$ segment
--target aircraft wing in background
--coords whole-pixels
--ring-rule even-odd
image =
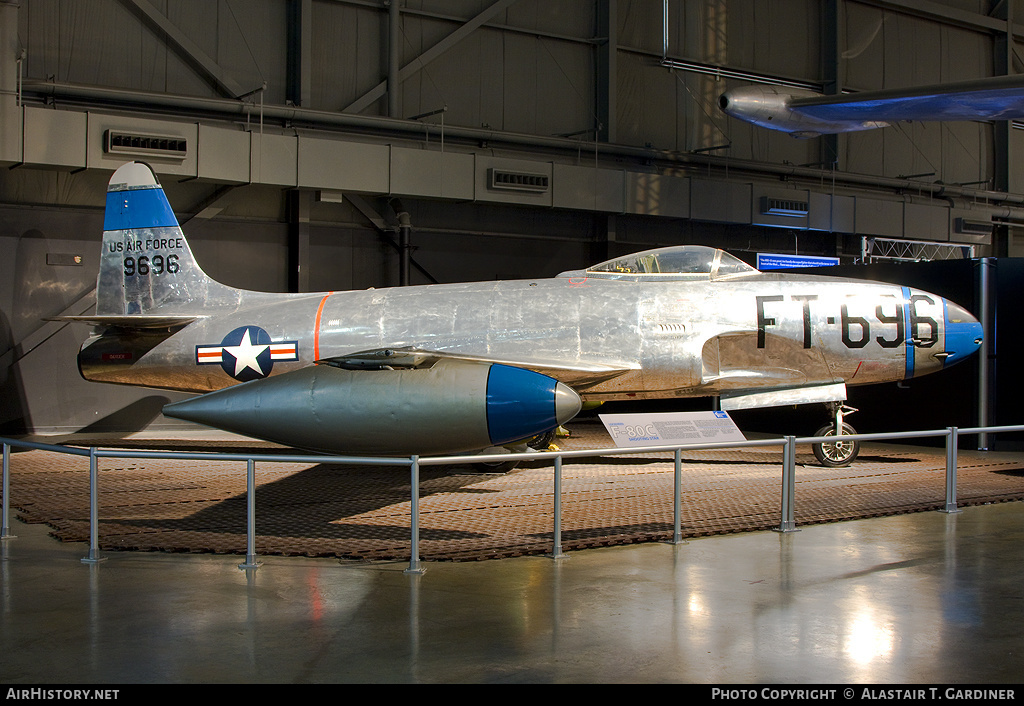
[[[837,95],[822,95],[809,91],[773,86],[748,86],[728,90],[719,99],[720,109],[733,117],[768,128],[790,133],[797,137],[805,137],[878,128],[900,121],[1012,120],[1024,117],[1024,75],[1015,75],[904,89],[889,89]]]

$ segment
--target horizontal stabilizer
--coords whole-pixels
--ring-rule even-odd
[[[80,323],[94,326],[117,327],[131,329],[166,329],[183,327],[202,317],[189,315],[109,315],[107,316],[70,316],[50,317],[45,320],[61,322]]]

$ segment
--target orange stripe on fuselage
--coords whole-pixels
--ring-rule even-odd
[[[314,334],[314,361],[319,360],[320,358],[319,345],[321,322],[322,313],[327,299],[334,293],[333,291],[325,294],[320,303],[316,312]]]

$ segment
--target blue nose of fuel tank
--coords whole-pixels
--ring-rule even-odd
[[[947,367],[965,359],[979,349],[983,338],[983,332],[981,324],[968,312],[962,307],[948,300],[944,300],[945,318],[945,344],[944,349],[946,354],[943,367]]]

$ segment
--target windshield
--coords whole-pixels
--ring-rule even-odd
[[[731,275],[757,272],[756,268],[749,265],[738,258],[721,250],[721,257],[717,268],[714,273],[713,278],[719,278]]]
[[[714,279],[734,274],[755,272],[756,270],[732,255],[711,247],[701,246],[680,246],[646,251],[611,260],[594,266],[587,270],[587,274],[630,275],[647,275],[678,279]]]

